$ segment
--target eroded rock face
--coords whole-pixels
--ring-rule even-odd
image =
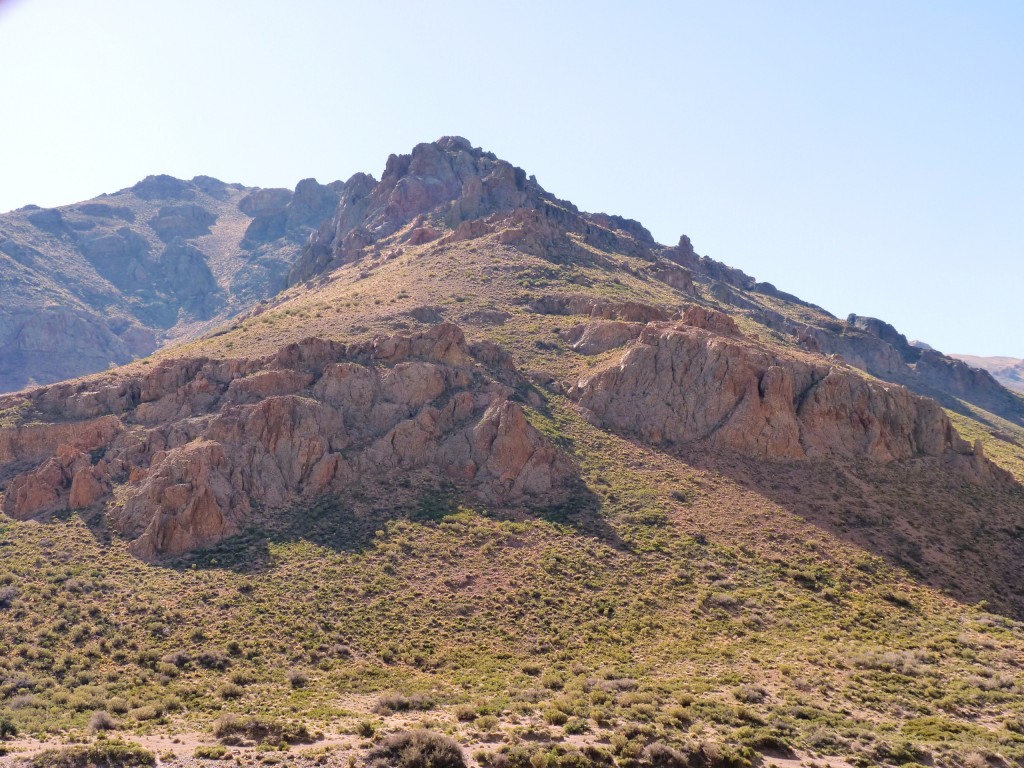
[[[449,135],[434,142],[417,145],[409,155],[390,155],[379,182],[366,174],[356,174],[344,184],[333,218],[321,224],[291,271],[288,282],[293,285],[340,266],[359,261],[382,240],[411,225],[406,243],[417,245],[439,240],[443,245],[495,233],[501,243],[535,255],[558,260],[569,254],[586,255],[569,233],[593,247],[649,258],[656,244],[648,231],[635,221],[617,216],[581,213],[575,206],[546,192],[531,175],[458,137]],[[668,279],[686,280],[679,274]]]
[[[702,441],[710,445],[766,459],[803,459],[836,457],[888,462],[923,457],[941,457],[951,460],[968,475],[982,480],[1001,476],[998,470],[961,439],[937,403],[913,394],[901,386],[867,380],[850,369],[789,357],[738,337],[682,323],[650,323],[617,362],[580,379],[570,393],[601,424],[662,446]]]
[[[488,503],[505,504],[559,493],[573,472],[570,462],[529,423],[506,381],[517,376],[506,353],[487,344],[470,349],[458,327],[443,323],[424,333],[350,345],[313,338],[284,348],[263,360],[166,360],[149,372],[124,380],[96,380],[23,392],[36,416],[78,418],[82,421],[0,430],[0,477],[13,474],[2,503],[5,513],[20,519],[63,509],[93,506],[121,485],[120,503],[106,510],[113,527],[131,540],[133,552],[147,559],[188,551],[236,533],[250,514],[252,499],[273,508],[342,489],[381,473],[428,468],[470,489]]]
[[[573,350],[585,355],[596,355],[621,346],[638,337],[645,326],[639,323],[630,323],[619,321],[604,321],[579,325],[562,334],[563,338],[571,342]]]

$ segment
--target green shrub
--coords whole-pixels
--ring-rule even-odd
[[[225,682],[218,686],[216,693],[217,696],[223,700],[240,698],[244,692],[240,686],[232,682]]]
[[[102,741],[92,745],[68,747],[47,750],[33,757],[29,764],[33,768],[145,768],[156,765],[156,757],[138,744],[115,741]]]
[[[396,732],[385,737],[367,754],[367,765],[373,768],[466,768],[465,759],[459,744],[449,737],[426,730]]]
[[[218,744],[219,745],[200,745],[195,748],[193,755],[194,759],[201,759],[216,760],[224,758],[228,751],[226,747]]]
[[[9,715],[4,714],[0,716],[0,740],[4,740],[18,736],[18,729],[11,719]]]
[[[240,743],[243,738],[254,742],[277,746],[312,742],[313,738],[303,723],[280,721],[257,716],[241,716],[229,713],[217,719],[214,724],[213,731],[215,737],[226,743]]]
[[[549,724],[558,726],[563,725],[568,721],[569,715],[559,709],[551,708],[545,711],[544,716],[545,719]]]
[[[363,738],[370,738],[374,736],[376,731],[375,726],[370,721],[361,721],[356,728],[356,734]]]

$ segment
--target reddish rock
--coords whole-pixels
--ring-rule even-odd
[[[733,318],[719,311],[694,305],[690,305],[684,308],[681,315],[681,320],[683,324],[707,330],[713,333],[729,336],[742,336]]]
[[[107,510],[114,528],[132,541],[131,550],[147,560],[211,544],[238,531],[250,514],[253,500],[273,509],[331,492],[396,469],[425,469],[463,482],[482,499],[502,505],[557,492],[574,471],[567,459],[530,425],[520,407],[508,400],[519,380],[508,354],[491,343],[469,348],[459,327],[441,323],[424,332],[349,345],[314,338],[290,345],[264,360],[171,360],[120,385],[122,396],[96,399],[120,411],[124,422],[95,420],[77,431],[61,424],[41,425],[31,444],[41,453],[35,468],[16,474],[8,485],[3,511],[18,518],[101,503],[113,483],[122,485],[121,503]],[[59,412],[59,392],[69,401],[92,388],[40,393],[52,412]],[[104,458],[94,467],[87,452],[103,446]],[[73,443],[55,444],[56,437],[80,437]]]
[[[572,347],[574,351],[587,355],[596,355],[621,346],[637,338],[645,326],[639,323],[629,323],[621,321],[606,321],[586,324],[573,329],[567,336],[573,342]]]
[[[570,394],[602,424],[660,445],[700,441],[745,454],[772,459],[799,459],[834,456],[887,462],[925,456],[954,458],[976,476],[988,462],[973,455],[971,447],[959,437],[943,411],[934,401],[914,395],[902,387],[868,380],[849,369],[824,366],[788,357],[746,341],[682,325],[650,324],[617,362],[579,380]],[[701,312],[699,318],[717,326],[714,316]]]
[[[107,492],[107,488],[101,480],[99,472],[92,467],[83,467],[74,474],[71,484],[69,496],[69,505],[71,509],[86,508],[98,502]]]

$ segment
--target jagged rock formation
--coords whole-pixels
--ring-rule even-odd
[[[982,454],[959,437],[944,412],[934,401],[915,395],[902,387],[871,382],[849,368],[783,354],[742,338],[728,316],[698,308],[685,312],[682,323],[649,323],[617,361],[581,378],[569,392],[597,423],[641,438],[658,446],[699,442],[761,458],[801,460],[826,457],[891,462],[923,457],[942,458],[964,475],[982,481],[1010,481],[1007,475],[986,460]]]
[[[278,507],[348,487],[381,474],[427,467],[473,490],[483,501],[500,505],[563,491],[573,472],[570,462],[528,422],[509,385],[522,382],[500,349],[488,343],[470,347],[458,327],[444,324],[418,335],[385,337],[372,343],[347,345],[316,339],[289,345],[270,358],[254,360],[167,360],[143,374],[52,386],[0,400],[0,411],[16,402],[39,418],[60,422],[0,428],[0,481],[7,479],[3,511],[17,519],[97,504],[118,488],[118,502],[107,511],[114,528],[132,541],[132,551],[147,559],[188,551],[238,532],[255,504]]]
[[[436,142],[417,145],[410,155],[391,155],[379,183],[367,174],[357,174],[345,182],[335,216],[323,223],[290,273],[290,283],[297,284],[327,270],[361,259],[378,242],[408,227],[406,241],[415,245],[436,240],[445,229],[444,242],[451,243],[479,237],[488,232],[500,232],[501,242],[514,245],[528,252],[567,257],[582,255],[570,235],[579,235],[585,243],[629,253],[647,253],[655,244],[652,236],[637,222],[613,215],[580,213],[576,207],[547,193],[531,175],[458,137],[445,137]],[[686,276],[670,269],[667,278],[685,284]]]
[[[149,354],[164,344],[194,337],[284,287],[286,274],[312,229],[337,206],[339,183],[323,186],[310,179],[299,183],[295,191],[251,189],[201,176],[187,182],[167,176],[152,176],[130,188],[83,203],[45,210],[31,205],[0,217],[0,392],[90,373]]]

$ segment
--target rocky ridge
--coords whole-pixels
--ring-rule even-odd
[[[344,183],[337,210],[316,230],[289,274],[289,284],[297,285],[350,264],[371,266],[401,254],[402,247],[433,243],[442,248],[490,238],[505,246],[560,264],[597,264],[609,270],[624,269],[617,256],[626,256],[646,262],[638,276],[665,283],[686,298],[702,298],[721,311],[743,315],[788,337],[791,342],[812,353],[840,356],[850,364],[878,378],[903,385],[954,408],[962,400],[1024,425],[1024,399],[1004,389],[989,373],[937,352],[910,345],[902,334],[884,321],[853,315],[842,321],[824,310],[713,259],[699,255],[686,235],[674,246],[659,245],[639,222],[602,213],[587,213],[545,191],[531,175],[460,138],[451,136],[415,147],[409,155],[391,155],[379,182],[367,174],[358,174]],[[575,309],[565,308],[544,313],[579,314]]]
[[[313,338],[284,348],[270,358],[254,360],[179,359],[165,361],[142,375],[96,379],[30,390],[18,396],[21,408],[43,422],[0,429],[0,478],[6,485],[2,510],[16,520],[101,504],[114,528],[131,541],[131,551],[147,559],[189,551],[239,532],[255,505],[276,508],[335,492],[383,474],[428,468],[472,490],[484,502],[500,505],[564,494],[573,475],[572,463],[528,422],[511,386],[521,382],[504,354],[492,344],[468,345],[458,327],[440,324],[427,333],[378,339],[375,343],[348,345]],[[0,400],[0,411],[15,399]]]

